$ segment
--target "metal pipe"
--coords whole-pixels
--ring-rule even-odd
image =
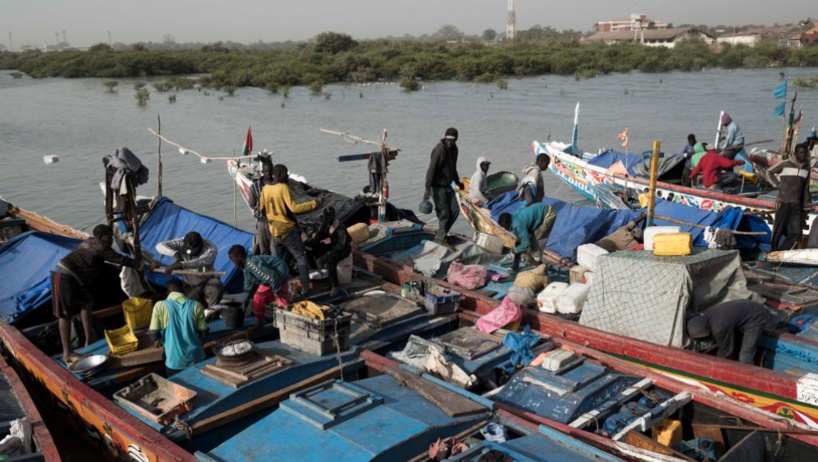
[[[660,146],[661,144],[659,140],[653,142],[653,147],[652,151],[650,175],[650,183],[648,197],[649,201],[646,227],[653,226],[654,214],[655,207],[656,187],[658,176],[658,171],[660,152]]]

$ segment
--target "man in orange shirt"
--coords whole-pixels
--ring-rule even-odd
[[[731,160],[722,156],[714,150],[709,150],[701,159],[690,175],[690,179],[695,178],[701,171],[703,184],[706,188],[715,189],[719,189],[736,181],[738,177],[736,173],[732,172],[724,172],[723,169],[728,169],[744,164],[744,160]]]
[[[261,203],[265,209],[271,235],[273,255],[283,259],[285,250],[290,252],[298,264],[300,280],[302,287],[302,296],[307,296],[309,289],[309,266],[302,243],[301,232],[296,219],[297,214],[312,211],[320,205],[320,200],[315,200],[297,204],[294,200],[288,185],[288,171],[286,166],[279,164],[273,167],[274,184],[268,184],[263,187],[261,197]]]

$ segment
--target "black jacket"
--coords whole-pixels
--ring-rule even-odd
[[[735,349],[735,335],[737,330],[743,332],[749,329],[764,327],[771,315],[763,305],[749,300],[735,300],[726,302],[705,310],[703,314],[707,317],[713,337],[718,345],[718,357],[729,358],[733,356]]]
[[[459,176],[457,169],[458,148],[456,145],[450,150],[446,148],[443,140],[434,147],[431,153],[430,163],[426,175],[425,188],[428,189],[433,186],[449,186],[453,182],[459,181]]]
[[[326,251],[339,260],[347,257],[351,252],[351,237],[348,232],[346,226],[339,222],[339,224],[331,234],[329,230],[329,225],[323,223],[316,233],[314,237],[305,242],[305,247],[312,250],[316,250],[323,246],[327,246]],[[330,239],[330,244],[324,244],[320,242],[329,237]]]

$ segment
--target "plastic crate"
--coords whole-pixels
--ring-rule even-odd
[[[273,324],[279,331],[281,341],[285,344],[314,355],[321,356],[328,354],[334,354],[336,350],[336,342],[335,337],[337,331],[337,343],[341,351],[348,349],[352,314],[345,313],[336,318],[323,320],[319,320],[293,313],[283,308],[274,308]]]
[[[150,324],[152,313],[153,301],[149,299],[135,297],[127,300],[122,303],[123,313],[127,325],[134,331],[146,327]]]
[[[104,334],[110,350],[113,355],[123,355],[134,351],[138,349],[139,341],[130,326],[126,325],[120,328],[112,330],[105,330]]]
[[[428,312],[433,316],[448,313],[452,313],[458,310],[461,294],[433,283],[427,283],[424,288],[425,292],[425,296],[423,302]]]

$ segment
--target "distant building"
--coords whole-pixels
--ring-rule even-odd
[[[719,44],[744,45],[752,47],[755,46],[761,42],[762,36],[759,32],[738,32],[740,33],[726,34],[718,37],[717,42]]]
[[[818,45],[818,25],[812,29],[808,31],[801,34],[800,41],[802,46]]]
[[[615,19],[608,21],[602,21],[594,24],[595,32],[606,32],[629,31],[647,29],[665,29],[669,26],[666,22],[650,20],[645,14],[631,14],[629,19]]]
[[[714,43],[715,39],[707,34],[703,33],[691,28],[674,28],[672,29],[647,29],[628,31],[604,32],[599,32],[587,37],[583,38],[582,41],[587,43],[598,42],[603,42],[609,44],[635,42],[647,46],[673,48],[678,43],[685,40],[696,39],[700,40],[709,45]]]
[[[786,47],[801,48],[802,46],[801,38],[802,34],[795,34],[797,35],[792,35],[781,37],[778,42],[778,46]]]

